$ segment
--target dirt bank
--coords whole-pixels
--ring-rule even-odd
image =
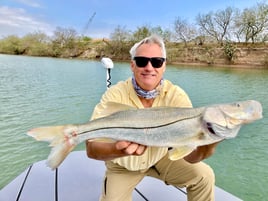
[[[220,66],[238,68],[268,68],[268,47],[259,47],[251,48],[253,47],[240,48],[236,48],[232,60],[229,59],[225,54],[223,48],[206,48],[195,47],[191,48],[181,48],[176,51],[175,49],[171,50],[168,50],[168,55],[171,55],[170,63],[177,64],[184,64],[194,66]]]

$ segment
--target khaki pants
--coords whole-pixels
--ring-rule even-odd
[[[129,171],[125,168],[111,162],[106,162],[107,168],[103,188],[103,192],[100,201],[132,201],[132,193],[137,184],[146,176],[150,176],[161,180],[170,185],[176,186],[181,188],[186,186],[187,192],[187,197],[189,201],[214,201],[214,191],[215,179],[213,170],[209,166],[202,162],[191,164],[182,159],[175,161],[170,161],[167,156],[162,159],[153,167],[149,169],[145,172],[135,171]]]

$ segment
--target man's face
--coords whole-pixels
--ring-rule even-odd
[[[158,68],[154,68],[150,62],[144,67],[139,67],[137,66],[135,61],[131,60],[131,69],[134,74],[134,76],[138,85],[143,89],[149,91],[155,89],[158,85],[163,76],[164,72],[166,68],[166,62],[163,63],[162,67]],[[157,44],[143,44],[137,49],[135,57],[136,56],[137,58],[139,56],[151,58],[154,57],[163,57],[163,55],[160,46]]]

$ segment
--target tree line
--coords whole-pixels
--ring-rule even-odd
[[[222,10],[212,11],[202,14],[198,14],[195,18],[194,22],[190,22],[178,16],[174,21],[172,30],[168,29],[163,29],[159,26],[152,27],[148,25],[139,26],[133,31],[128,29],[124,26],[119,25],[113,30],[108,39],[95,40],[88,36],[78,34],[76,30],[72,28],[67,28],[57,27],[52,36],[47,36],[45,33],[39,32],[30,33],[22,37],[11,35],[0,40],[0,53],[15,54],[23,54],[35,56],[68,57],[78,57],[82,55],[87,51],[94,52],[93,56],[99,56],[108,55],[117,59],[129,59],[128,51],[133,44],[143,38],[152,34],[157,34],[163,37],[169,47],[173,47],[180,44],[186,47],[190,45],[199,46],[210,44],[218,45],[224,47],[225,54],[232,59],[234,52],[234,44],[238,43],[247,45],[261,43],[267,44],[268,40],[268,3],[262,2],[251,7],[242,10],[231,7],[227,7]]]

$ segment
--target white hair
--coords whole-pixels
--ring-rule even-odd
[[[158,44],[162,51],[162,57],[166,58],[166,52],[165,45],[162,38],[160,36],[156,35],[152,35],[150,36],[145,38],[139,42],[138,42],[135,44],[133,46],[130,50],[129,52],[131,56],[131,60],[132,58],[133,60],[136,55],[137,48],[141,46],[143,44]]]

